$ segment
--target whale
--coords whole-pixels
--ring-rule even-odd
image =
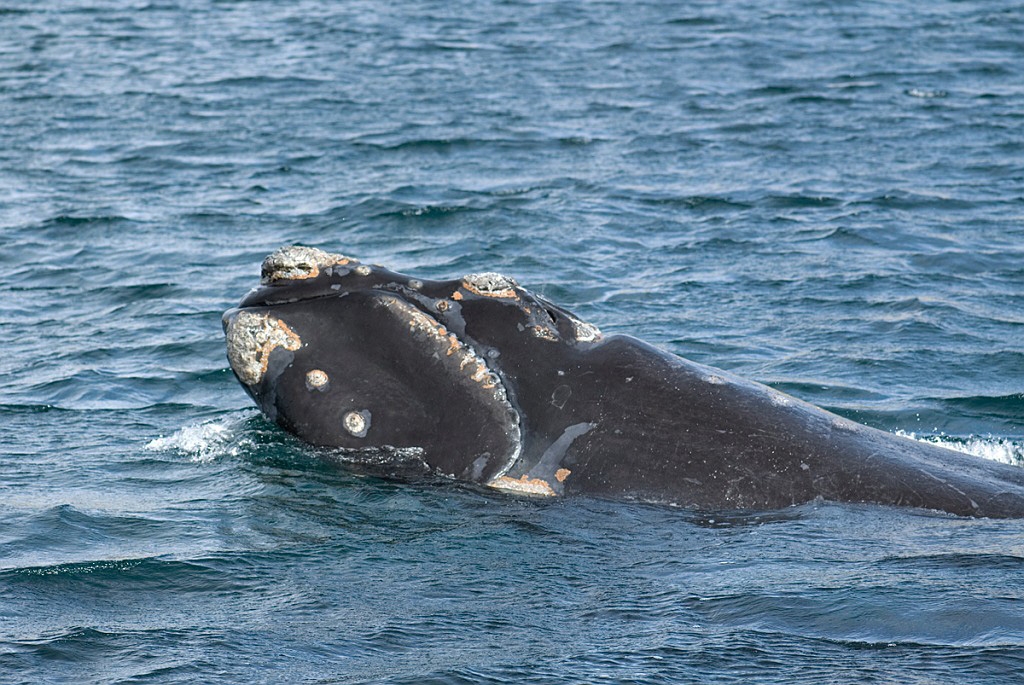
[[[394,478],[431,477],[476,484],[488,489],[534,497],[588,496],[659,503],[703,511],[767,511],[819,501],[921,508],[971,517],[1024,517],[1024,470],[859,424],[767,386],[673,354],[628,335],[604,335],[598,328],[497,272],[475,273],[444,281],[419,278],[318,248],[286,245],[262,262],[260,283],[223,315],[228,361],[235,376],[268,419],[328,457]]]

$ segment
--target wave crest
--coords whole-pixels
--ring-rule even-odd
[[[253,411],[238,415],[233,415],[183,427],[166,437],[162,436],[152,440],[145,445],[145,449],[149,451],[163,452],[172,451],[187,456],[195,463],[208,463],[222,457],[234,457],[255,446],[250,432],[246,430],[246,423],[254,415]]]
[[[919,436],[912,432],[896,431],[896,434],[922,442],[928,443],[1002,463],[1018,466],[1024,466],[1024,441],[1013,440],[1008,438],[967,436],[967,437],[952,437],[943,435]]]

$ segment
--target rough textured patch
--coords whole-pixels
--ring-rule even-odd
[[[548,326],[538,325],[531,326],[532,333],[535,337],[552,342],[558,342],[560,339],[556,331]]]
[[[362,411],[351,411],[345,414],[343,418],[343,425],[346,431],[355,437],[365,437],[370,427],[371,415],[367,409]]]
[[[276,348],[280,347],[292,351],[299,349],[302,340],[282,321],[266,314],[243,311],[238,312],[230,322],[226,333],[228,358],[231,366],[242,382],[248,385],[259,383],[265,375],[270,354]]]
[[[302,246],[286,246],[279,249],[264,259],[261,269],[261,283],[265,286],[281,280],[298,280],[316,277],[322,269],[336,265],[346,265],[358,261],[340,254],[326,252],[320,249]]]
[[[329,378],[326,372],[319,369],[313,369],[307,372],[305,379],[307,389],[323,391],[329,387]]]
[[[582,342],[594,342],[598,340],[603,336],[601,332],[595,325],[574,318],[572,321],[575,336],[577,341]]]
[[[547,481],[537,478],[529,478],[526,474],[518,479],[505,476],[494,479],[487,484],[491,487],[500,490],[524,494],[529,494],[545,496],[556,496],[556,492]]]
[[[462,281],[464,288],[478,295],[501,298],[519,298],[514,289],[519,285],[515,280],[505,275],[493,272],[483,272],[485,273],[470,274],[463,276]]]

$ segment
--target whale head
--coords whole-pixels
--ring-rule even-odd
[[[559,347],[590,344],[601,334],[566,311],[528,292],[509,277],[487,271],[451,280],[418,279],[315,248],[292,246],[277,250],[263,261],[261,283],[223,316],[229,363],[239,381],[267,417],[309,444],[339,449],[354,461],[384,463],[388,455],[413,455],[434,474],[482,483],[494,481],[510,469],[522,451],[523,429],[515,391],[515,377],[529,372],[530,361]]]

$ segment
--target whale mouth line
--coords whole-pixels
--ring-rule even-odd
[[[520,414],[509,398],[509,394],[501,376],[494,371],[472,344],[465,342],[456,334],[432,316],[396,294],[379,291],[382,295],[377,304],[408,323],[408,331],[414,339],[438,346],[442,355],[458,367],[458,371],[487,392],[490,398],[506,411],[511,419],[506,435],[511,444],[511,448],[496,472],[488,479],[488,483],[499,479],[511,470],[519,460],[522,453],[522,423]]]

